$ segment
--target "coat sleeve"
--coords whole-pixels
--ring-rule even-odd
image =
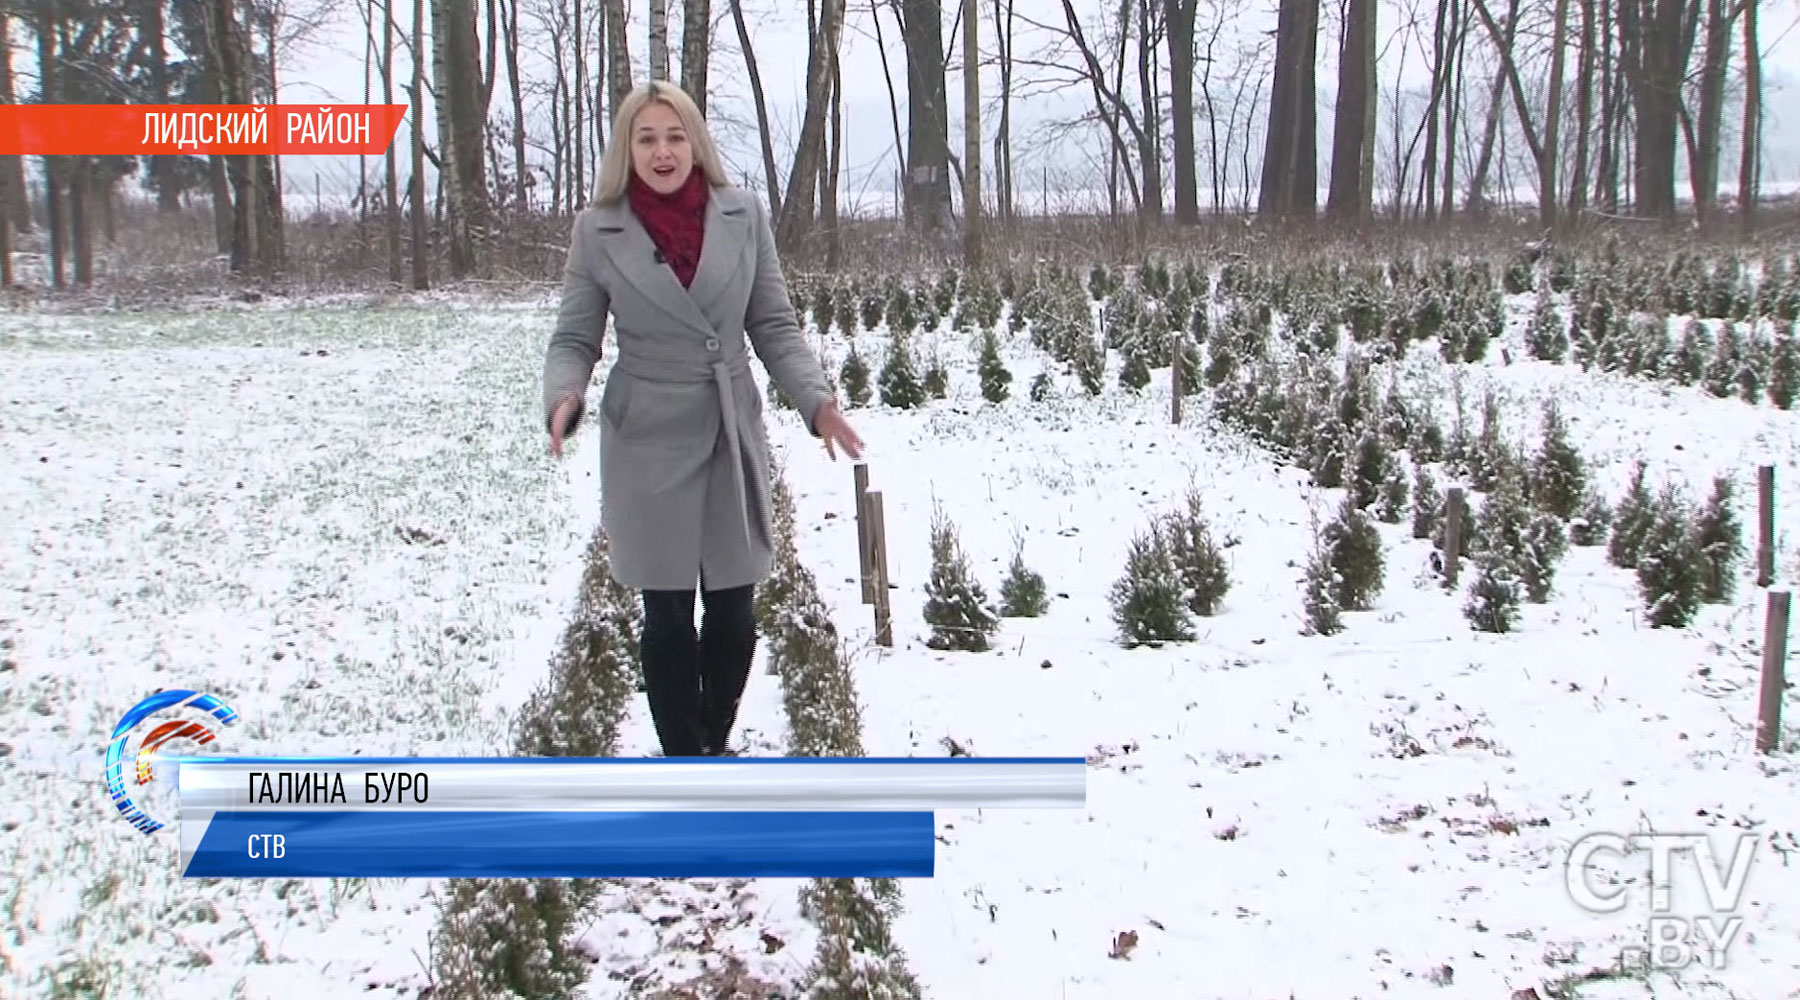
[[[588,234],[593,224],[588,212],[580,212],[575,219],[564,269],[562,295],[553,333],[546,352],[542,399],[545,428],[549,431],[555,410],[562,400],[573,397],[577,408],[564,436],[572,436],[581,422],[585,407],[585,395],[594,368],[601,357],[603,336],[610,304],[609,294],[592,273]]]
[[[815,418],[819,409],[830,397],[826,376],[818,358],[803,335],[785,283],[766,206],[759,197],[748,195],[755,212],[756,263],[754,281],[746,312],[745,329],[750,342],[778,388],[796,405],[809,432],[816,436]]]

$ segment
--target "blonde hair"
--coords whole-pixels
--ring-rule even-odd
[[[653,80],[635,89],[620,103],[615,116],[610,139],[605,148],[593,194],[594,205],[611,205],[622,199],[626,194],[633,167],[630,146],[630,133],[637,116],[654,101],[664,103],[675,112],[686,132],[692,152],[693,168],[701,171],[713,187],[727,187],[730,183],[723,162],[703,116],[690,96],[678,86],[667,81]]]

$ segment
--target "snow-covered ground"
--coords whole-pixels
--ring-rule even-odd
[[[1428,547],[1385,525],[1387,583],[1374,611],[1350,613],[1339,636],[1300,636],[1300,580],[1313,512],[1328,517],[1337,500],[1202,415],[1169,425],[1166,370],[1145,394],[1028,402],[1024,389],[1041,362],[1021,338],[1009,347],[1014,399],[996,408],[980,401],[969,344],[945,333],[953,396],[922,411],[855,413],[885,505],[896,645],[880,649],[858,592],[849,465],[830,462],[789,413],[769,412],[799,509],[798,542],[853,649],[869,754],[1089,755],[1087,812],[940,814],[939,876],[907,885],[896,937],[931,997],[1502,998],[1609,967],[1645,923],[1645,897],[1609,917],[1584,913],[1563,884],[1566,848],[1588,832],[1763,832],[1728,967],[1655,980],[1656,996],[1800,997],[1800,877],[1774,849],[1800,831],[1789,758],[1753,753],[1762,598],[1749,584],[1683,631],[1644,628],[1632,578],[1591,548],[1570,551],[1549,605],[1527,606],[1518,633],[1479,635],[1460,617],[1462,598],[1421,582]],[[535,400],[549,305],[436,304],[419,307],[256,308],[178,316],[8,316],[1,320],[0,635],[0,800],[17,804],[0,823],[0,996],[411,997],[427,982],[437,887],[426,883],[180,881],[170,838],[144,838],[117,819],[98,784],[100,748],[121,711],[158,686],[212,689],[242,713],[226,753],[505,753],[508,717],[544,674],[596,516],[595,439],[585,433],[562,464],[547,458]],[[1748,499],[1758,461],[1774,462],[1779,485],[1800,481],[1796,415],[1537,362],[1501,363],[1466,371],[1470,403],[1489,381],[1520,403],[1510,412],[1535,446],[1536,397],[1554,396],[1615,497],[1634,455],[1703,491],[1713,474],[1733,474]],[[697,971],[696,944],[728,953],[761,981],[796,981],[813,953],[791,879],[735,885],[619,887],[581,944],[595,958],[594,997],[640,996]],[[1232,563],[1232,592],[1191,644],[1125,651],[1115,643],[1106,597],[1133,531],[1196,486]],[[1018,538],[1057,598],[1045,619],[1006,621],[993,653],[929,651],[921,618],[933,504],[949,514],[991,595]],[[752,741],[778,753],[784,730],[776,680],[758,670],[743,714]],[[1617,979],[1580,985],[1580,997],[1652,996],[1646,983]],[[628,754],[655,745],[640,699],[624,740]],[[1676,883],[1677,913],[1694,913],[1705,898],[1692,879]],[[1428,353],[1411,366],[1420,386],[1449,384]],[[1800,501],[1778,485],[1779,525],[1800,517]]]

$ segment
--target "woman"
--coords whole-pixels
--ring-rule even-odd
[[[783,278],[763,200],[731,186],[706,124],[690,97],[667,82],[652,82],[622,101],[602,163],[593,205],[579,214],[572,229],[559,314],[545,359],[544,406],[554,456],[582,421],[585,390],[599,357],[606,315],[612,313],[618,351],[600,400],[602,523],[609,540],[612,577],[643,594],[642,663],[647,696],[665,757],[725,755],[756,646],[753,591],[772,571],[773,551],[769,506],[770,457],[761,397],[751,377],[746,341],[835,461],[837,448],[858,459],[863,445],[832,398],[820,363],[802,336]],[[704,608],[698,634],[694,622],[696,585]]]

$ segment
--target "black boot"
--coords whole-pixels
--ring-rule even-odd
[[[702,719],[705,753],[716,756],[736,756],[729,743],[753,661],[757,639],[754,612],[754,586],[747,585],[724,590],[702,591],[703,612],[699,638],[699,655],[703,711]]]
[[[644,620],[640,644],[643,680],[657,734],[665,757],[708,756],[705,720],[706,711],[700,665],[699,644],[694,625],[694,593],[690,591],[644,591]]]

